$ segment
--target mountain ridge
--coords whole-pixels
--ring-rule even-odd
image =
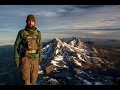
[[[120,75],[118,72],[118,75],[114,73],[113,75],[112,73],[118,70],[119,71],[120,69],[115,69],[120,67],[118,65],[117,67],[114,59],[113,56],[114,54],[115,56],[117,51],[111,50],[113,49],[109,47],[109,48],[102,47],[99,45],[98,47],[94,42],[88,41],[86,42],[82,40],[79,38],[73,38],[67,42],[64,42],[64,40],[61,40],[57,38],[55,38],[55,39],[47,44],[43,48],[43,62],[45,62],[41,64],[43,64],[43,71],[44,71],[51,75],[51,77],[58,78],[64,78],[63,81],[65,78],[63,77],[74,78],[78,73],[78,75],[82,72],[88,76],[86,77],[84,75],[84,78],[86,78],[91,76],[88,74],[89,70],[93,73],[94,73],[92,79],[93,77],[97,77],[95,80],[94,78],[94,83],[99,78],[100,78],[99,74],[98,75],[96,74],[100,72],[102,77],[108,75],[118,76]],[[116,57],[119,61],[120,56],[117,53],[118,57]],[[58,71],[59,73],[57,76],[55,75]],[[64,72],[63,74],[62,75],[58,75],[62,73],[63,71]],[[65,70],[67,75],[65,75],[64,69]],[[80,86],[82,83],[79,82]],[[73,73],[73,75],[71,74],[69,73]],[[71,77],[68,75],[72,75]],[[88,81],[87,79],[84,81]],[[83,81],[84,80],[80,81],[83,82]],[[93,83],[93,82],[91,83],[92,85]],[[104,84],[106,84],[105,81]],[[69,83],[64,83],[67,84]],[[60,69],[60,73],[59,71]],[[94,75],[95,73],[96,75]],[[78,80],[77,78],[76,80]],[[109,79],[108,81],[110,81]],[[77,82],[76,84],[78,84]],[[85,72],[86,71],[88,72]],[[112,84],[112,81],[111,82]]]
[[[40,70],[41,72],[43,69],[44,73],[39,75],[37,82],[37,85],[116,85],[120,84],[120,64],[119,59],[120,61],[120,57],[119,53],[120,53],[119,47],[109,47],[109,44],[104,45],[104,43],[99,44],[94,41],[87,39],[89,40],[86,40],[81,38],[71,37],[73,38],[65,39],[66,38],[62,39],[56,38],[47,42],[44,42],[43,45],[43,59],[40,65],[41,65]],[[14,85],[18,84],[19,85],[21,83],[19,70],[15,67],[14,63],[13,52],[13,45],[8,45],[6,46],[0,46],[1,52],[0,69],[0,84],[3,85]],[[47,73],[46,71],[47,67],[49,69]]]

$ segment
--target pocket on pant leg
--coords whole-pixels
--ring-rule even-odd
[[[31,65],[28,58],[27,57],[23,57],[25,58],[22,58],[22,63],[21,67],[22,75],[23,80],[25,80],[25,82],[30,82],[30,71]]]
[[[23,57],[22,60],[21,65],[21,69],[24,70],[30,69],[31,65],[29,61],[29,58],[25,57]]]
[[[33,68],[32,73],[33,71],[33,76],[38,77],[38,68],[39,70],[38,60],[36,60],[32,62],[33,64],[32,63],[33,67],[32,65]]]
[[[34,60],[32,61],[32,65],[31,78],[31,82],[34,86],[36,83],[36,81],[38,77],[38,60]]]

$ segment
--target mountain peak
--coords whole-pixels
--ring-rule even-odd
[[[88,43],[81,40],[83,39],[77,38],[73,38],[67,42],[65,42],[58,38],[56,38],[53,40],[54,42],[49,43],[43,48],[44,60],[46,60],[53,64],[53,61],[57,67],[57,64],[67,60],[71,59],[72,62],[79,64],[78,66],[82,66],[82,63],[80,62],[86,62],[88,64],[89,62],[89,64],[98,62],[101,63],[103,62],[101,57],[100,57],[98,52],[100,51],[98,49],[94,47],[93,43]],[[60,67],[59,64],[58,66]]]
[[[70,73],[74,75],[80,74],[82,70],[84,73],[86,78],[92,78],[87,74],[83,71],[85,70],[91,69],[94,70],[98,69],[103,70],[107,70],[108,66],[109,68],[113,68],[114,66],[114,64],[110,58],[111,55],[110,50],[107,50],[101,47],[98,48],[94,43],[95,42],[88,41],[86,42],[80,38],[76,38],[74,37],[67,41],[61,40],[63,39],[56,38],[46,44],[43,48],[43,61],[42,59],[43,70],[44,68],[47,74],[51,74],[59,72],[59,74],[63,74],[61,75],[54,76],[55,74],[53,76],[56,78],[60,77],[63,78],[63,76],[64,76],[65,78],[64,73],[67,73],[65,75]]]

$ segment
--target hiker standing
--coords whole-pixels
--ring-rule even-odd
[[[36,22],[35,16],[31,14],[27,16],[26,20],[26,24],[25,28],[19,31],[14,45],[14,53],[15,63],[18,68],[19,66],[22,72],[22,78],[25,86],[26,85],[35,85],[36,83],[36,82],[38,75],[38,69],[40,68],[38,68],[42,58],[42,48],[41,33],[35,26]]]

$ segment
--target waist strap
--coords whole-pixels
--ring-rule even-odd
[[[28,53],[36,53],[36,50],[30,50],[28,51],[26,52]]]

